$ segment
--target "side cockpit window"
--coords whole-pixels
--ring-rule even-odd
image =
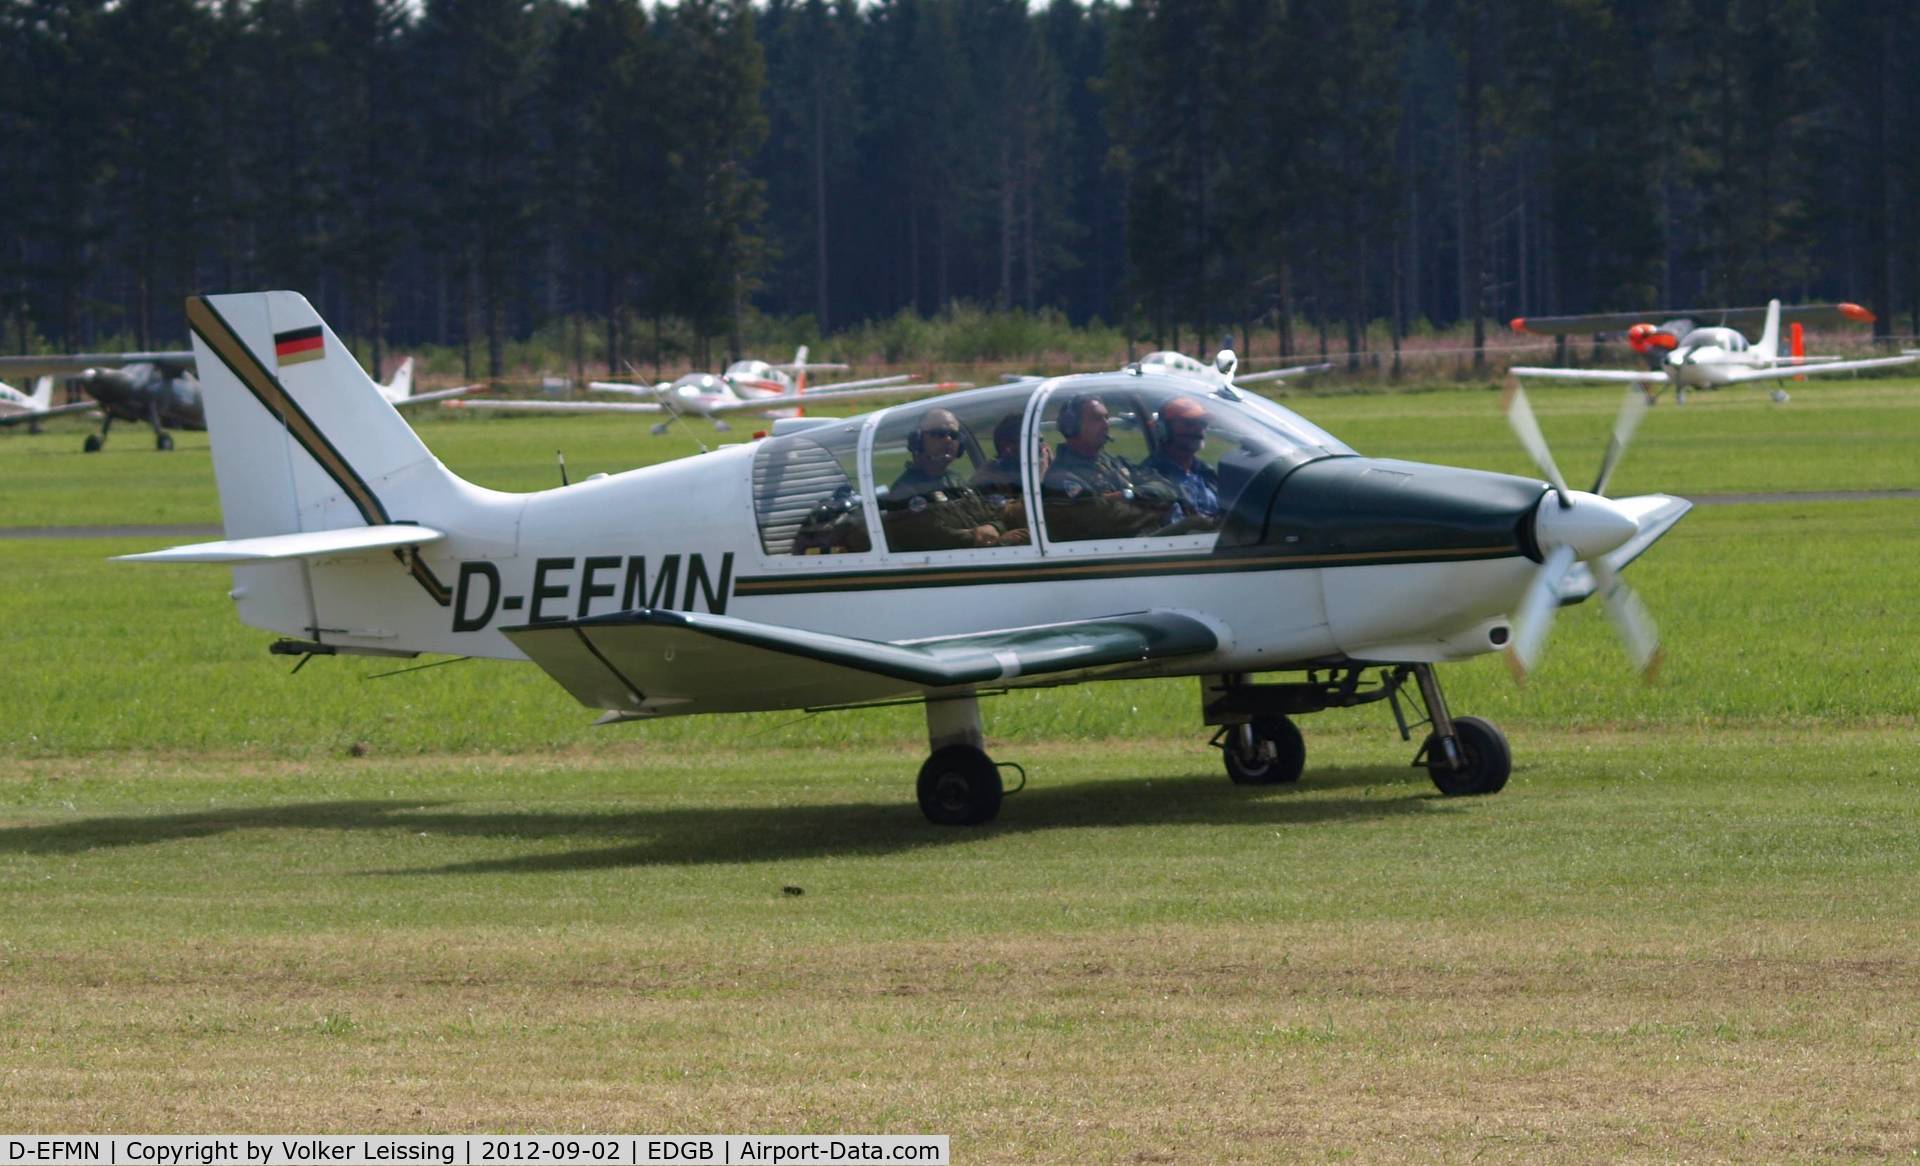
[[[858,484],[856,459],[861,423],[857,420],[771,438],[761,443],[754,460],[752,486],[755,516],[764,552],[771,556],[857,554],[872,550],[865,508]]]
[[[1025,546],[1030,540],[1025,504],[1021,442],[1031,385],[903,405],[888,411],[877,427],[872,447],[872,475],[888,552],[899,554]]]

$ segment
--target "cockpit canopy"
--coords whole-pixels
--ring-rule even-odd
[[[942,551],[988,552],[1010,546],[1081,544],[1120,551],[1167,545],[1210,546],[1253,477],[1277,461],[1300,463],[1355,451],[1306,419],[1253,393],[1202,385],[1184,376],[1121,373],[1021,383],[924,399],[846,421],[825,421],[760,442],[754,459],[752,491],[763,551],[770,556],[909,554]],[[1104,423],[1106,436],[1089,455],[1090,440],[1075,435]],[[1122,482],[1096,481],[1102,473],[1121,475]],[[1087,402],[1098,399],[1104,419]]]
[[[1688,349],[1714,347],[1729,352],[1743,352],[1749,350],[1749,342],[1741,332],[1733,328],[1716,326],[1695,329],[1686,333],[1680,340],[1678,347]]]
[[[761,360],[734,361],[724,372],[724,378],[738,388],[748,388],[781,393],[789,392],[793,382],[789,374]]]
[[[696,394],[706,396],[718,396],[727,394],[727,387],[722,382],[721,378],[710,373],[690,373],[677,378],[670,387],[676,394],[684,396]]]

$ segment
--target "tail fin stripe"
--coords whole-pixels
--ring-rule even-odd
[[[203,296],[188,299],[187,312],[189,325],[253,395],[280,422],[316,463],[339,485],[369,525],[385,525],[392,521],[379,499],[280,384]]]

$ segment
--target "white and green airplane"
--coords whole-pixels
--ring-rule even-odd
[[[530,494],[501,493],[464,482],[431,454],[301,295],[270,292],[193,298],[188,306],[227,538],[127,558],[230,565],[239,618],[282,635],[275,652],[403,657],[427,653],[533,662],[608,722],[716,712],[924,704],[930,749],[917,781],[922,810],[937,823],[983,823],[1001,808],[1003,767],[986,754],[979,698],[1012,688],[1143,677],[1197,677],[1200,711],[1237,783],[1294,782],[1305,766],[1295,715],[1384,700],[1442,793],[1494,793],[1507,782],[1511,754],[1497,728],[1446,708],[1434,665],[1507,648],[1521,668],[1534,662],[1555,609],[1601,592],[1639,663],[1650,666],[1658,643],[1650,619],[1617,574],[1676,523],[1690,503],[1663,494],[1611,500],[1601,494],[1637,413],[1624,419],[1594,492],[1567,491],[1520,396],[1508,413],[1551,481],[1362,456],[1314,423],[1233,385],[1133,370],[1004,384],[846,418],[785,419],[767,439]],[[1169,458],[1183,474],[1157,476]]]

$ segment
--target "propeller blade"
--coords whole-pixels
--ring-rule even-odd
[[[1522,682],[1537,663],[1559,606],[1561,582],[1573,566],[1575,553],[1572,547],[1563,544],[1554,548],[1534,577],[1514,614],[1506,656],[1516,680]]]
[[[1637,428],[1652,404],[1646,393],[1636,387],[1628,389],[1616,418],[1608,446],[1591,492],[1604,496],[1611,477]]]
[[[1591,566],[1602,597],[1605,610],[1637,670],[1648,684],[1656,678],[1663,658],[1656,624],[1642,600],[1603,560],[1595,560]]]
[[[1555,462],[1523,389],[1517,379],[1511,379],[1502,400],[1502,406],[1510,426],[1531,458],[1553,486],[1563,508],[1570,506],[1566,482]]]

